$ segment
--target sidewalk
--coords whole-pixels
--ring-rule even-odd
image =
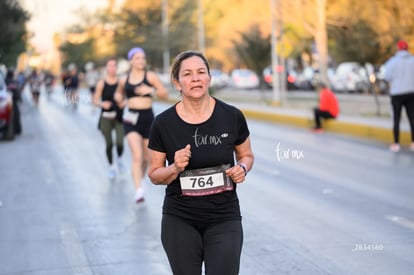
[[[328,132],[332,132],[364,138],[386,143],[392,143],[392,123],[391,119],[383,118],[374,118],[376,117],[367,118],[356,116],[352,116],[340,115],[337,119],[333,120],[323,121],[323,129]],[[256,104],[240,103],[234,102],[233,104],[241,109],[246,116],[250,118],[269,121],[311,129],[314,124],[312,111],[310,110],[290,109]],[[409,126],[407,121],[402,121],[400,125],[400,144],[406,146],[410,144],[410,135]]]
[[[263,120],[283,124],[296,126],[311,129],[313,125],[313,118],[312,107],[316,106],[317,102],[316,94],[311,92],[288,92],[287,96],[288,106],[280,107],[272,106],[271,101],[272,92],[266,91],[239,91],[223,90],[215,93],[214,96],[241,109],[248,118]],[[323,122],[323,128],[327,131],[369,139],[389,144],[393,142],[392,133],[392,118],[390,114],[389,100],[388,96],[381,96],[379,99],[381,113],[381,117],[375,116],[376,107],[373,96],[365,95],[349,95],[341,94],[337,96],[340,103],[341,113],[337,119]],[[402,120],[400,124],[400,141],[401,145],[406,146],[410,144],[411,140],[409,125],[404,112]],[[179,100],[180,96],[177,92],[172,92],[170,98],[171,102],[175,102]]]

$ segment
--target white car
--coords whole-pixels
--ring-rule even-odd
[[[251,70],[247,69],[235,69],[231,72],[230,77],[231,81],[231,85],[236,88],[247,89],[251,89],[259,87],[260,81],[259,83],[259,78],[256,73]]]
[[[229,85],[230,79],[229,75],[225,73],[220,70],[216,69],[211,69],[210,74],[211,74],[211,78],[210,87],[220,89],[225,87]]]
[[[367,92],[369,89],[369,78],[367,73],[364,67],[362,67],[359,63],[355,62],[346,62],[339,64],[334,75],[331,80],[331,84],[334,91],[339,92],[350,92],[348,93],[357,92]]]

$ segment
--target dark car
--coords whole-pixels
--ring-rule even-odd
[[[4,139],[9,140],[13,140],[15,136],[15,127],[14,129],[15,123],[14,116],[13,99],[12,94],[8,91],[6,83],[4,77],[2,73],[0,73],[0,133],[2,133]]]

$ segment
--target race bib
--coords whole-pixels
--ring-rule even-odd
[[[180,183],[183,196],[202,196],[220,193],[226,191],[233,190],[233,183],[230,178],[230,177],[226,175],[225,170],[231,166],[229,165],[223,165],[214,167],[198,169],[188,170],[183,171],[180,175]]]
[[[124,113],[123,117],[123,121],[129,124],[136,125],[137,121],[138,121],[139,113],[137,112],[132,112],[128,111]]]
[[[116,116],[116,111],[104,111],[102,112],[102,116],[103,118],[114,119]]]

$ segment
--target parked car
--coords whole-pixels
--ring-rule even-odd
[[[210,87],[214,88],[219,89],[223,88],[229,85],[230,81],[230,78],[228,74],[223,72],[223,71],[216,69],[211,69],[210,72],[212,78],[211,79]]]
[[[370,81],[374,92],[381,94],[388,94],[389,92],[389,87],[387,81],[384,79],[385,75],[385,66],[383,65],[375,65],[377,66],[372,66],[372,69],[370,73]]]
[[[296,72],[295,85],[299,90],[313,91],[314,89],[314,82],[315,70],[311,67],[305,67],[302,71],[298,72]]]
[[[260,83],[259,79],[256,73],[251,70],[247,69],[234,69],[230,74],[231,85],[236,88],[247,89],[249,89],[258,88]]]
[[[332,79],[331,84],[334,91],[339,92],[350,92],[348,93],[357,92],[361,93],[369,91],[369,81],[368,74],[364,68],[359,63],[355,62],[345,62],[338,65],[336,72]]]
[[[3,138],[7,140],[13,140],[15,135],[14,123],[13,106],[13,100],[12,95],[8,92],[7,87],[4,76],[0,71],[0,132],[3,134]]]
[[[320,73],[319,69],[314,69],[310,67],[308,67],[304,70],[304,74],[305,72],[307,78],[310,79],[310,83],[312,87],[312,89],[315,89],[318,84],[319,83],[323,80],[321,80],[322,77]],[[335,69],[331,67],[328,67],[326,72],[329,83],[330,84],[334,81],[335,73]]]
[[[297,74],[294,70],[289,70],[286,74],[286,79],[285,77],[286,84],[286,88],[289,90],[295,90],[299,88],[296,86],[296,82]],[[273,71],[270,65],[263,70],[262,76],[263,74],[263,79],[266,84],[269,88],[273,86]],[[279,66],[277,71],[281,72],[285,70],[284,69],[283,66]]]

